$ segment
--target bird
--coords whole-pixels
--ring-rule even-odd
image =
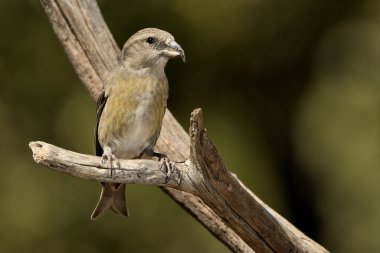
[[[169,89],[168,82],[164,70],[169,59],[179,57],[185,62],[185,55],[184,51],[171,34],[163,30],[155,28],[145,28],[132,35],[125,43],[120,54],[118,63],[106,76],[103,89],[97,101],[96,116],[96,124],[94,134],[96,155],[102,157],[102,162],[110,164],[112,177],[112,162],[115,161],[120,166],[118,159],[131,159],[155,156],[161,158],[166,156],[153,150],[160,133],[164,114],[166,109]],[[124,217],[128,217],[128,211],[125,198],[125,184],[101,182],[102,190],[98,203],[91,216],[92,221],[98,218],[110,210]]]

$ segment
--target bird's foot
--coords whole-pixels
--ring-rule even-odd
[[[165,183],[169,183],[168,182],[170,179],[172,173],[175,168],[175,163],[170,161],[168,161],[170,160],[166,157],[159,159],[160,163],[160,170],[166,170],[166,176]]]
[[[102,156],[102,160],[101,160],[103,164],[107,164],[105,165],[110,168],[111,176],[112,178],[113,174],[113,170],[114,166],[113,167],[113,162],[116,162],[118,168],[120,168],[120,162],[112,152],[111,148],[107,146],[107,147],[104,148],[104,151]]]
[[[176,169],[175,162],[171,162],[166,155],[161,153],[155,152],[152,150],[146,150],[145,153],[146,154],[152,157],[157,157],[159,162],[160,162],[160,170],[166,170],[166,176],[165,183],[169,183],[168,182],[170,179],[172,172]]]
[[[166,155],[161,153],[158,153],[153,151],[152,154],[152,156],[157,157],[159,162],[161,163],[160,168],[161,169],[163,170],[165,166],[166,170],[166,176],[165,183],[167,183],[170,179],[172,172],[176,169],[177,169],[175,165],[176,162],[174,162],[170,161]],[[179,176],[177,182],[179,186],[181,182],[181,172],[179,171],[178,170]]]

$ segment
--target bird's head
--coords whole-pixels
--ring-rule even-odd
[[[124,64],[128,65],[128,67],[136,70],[148,68],[155,70],[163,71],[165,66],[169,59],[180,56],[185,63],[185,56],[184,51],[171,34],[162,30],[154,28],[147,28],[137,32],[129,38],[123,47],[121,55],[121,59]]]

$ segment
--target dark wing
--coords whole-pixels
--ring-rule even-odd
[[[107,100],[107,98],[104,91],[102,91],[97,101],[96,114],[96,126],[94,130],[94,138],[95,146],[96,156],[102,156],[103,152],[103,150],[99,142],[98,137],[98,127],[101,116]]]

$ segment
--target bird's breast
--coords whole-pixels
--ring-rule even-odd
[[[158,85],[160,84],[143,83],[136,81],[134,84],[134,89],[127,89],[113,90],[109,97],[105,108],[101,117],[99,132],[99,136],[100,142],[102,146],[107,145],[111,146],[116,157],[121,158],[134,158],[138,156],[147,148],[153,148],[159,135],[166,106],[167,92]],[[113,122],[113,124],[108,123],[102,124],[103,120],[105,122]],[[100,138],[104,136],[103,141]],[[114,110],[111,108],[117,108]],[[103,131],[103,135],[100,132]]]

